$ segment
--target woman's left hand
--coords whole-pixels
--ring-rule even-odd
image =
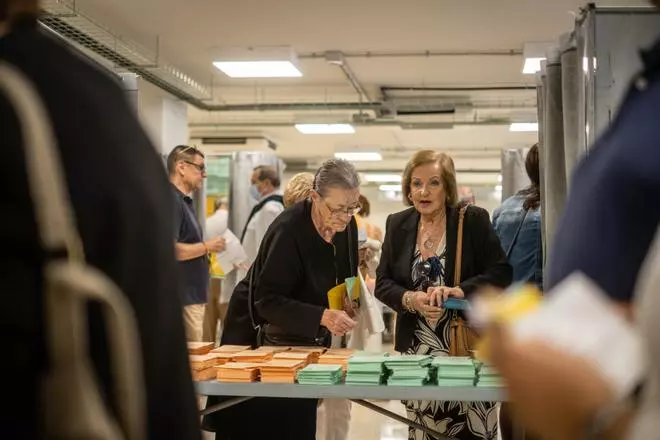
[[[441,287],[432,287],[428,289],[430,304],[432,306],[442,307],[442,304],[450,297],[462,299],[466,296],[460,287],[449,287],[443,286]]]

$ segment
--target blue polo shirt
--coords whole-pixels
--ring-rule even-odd
[[[617,117],[584,161],[577,168],[563,217],[559,225],[549,263],[547,285],[551,288],[575,271],[581,271],[591,278],[615,301],[628,302],[632,300],[637,275],[655,235],[660,219],[660,39],[651,50],[643,52],[644,70],[634,80]]]
[[[207,256],[202,256],[197,258],[185,261],[179,261],[178,263],[182,284],[181,288],[183,305],[205,304],[207,300],[207,291],[209,279],[209,266]],[[188,196],[184,194],[172,185],[172,189],[174,194],[175,206],[174,236],[177,243],[195,244],[203,241],[203,230],[198,220],[193,207],[193,200]]]

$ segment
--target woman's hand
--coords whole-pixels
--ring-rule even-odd
[[[436,306],[441,307],[444,302],[450,297],[462,299],[466,296],[460,287],[449,287],[443,286],[441,287],[432,287],[428,289],[429,304],[432,306]]]
[[[323,313],[321,320],[321,325],[327,328],[334,336],[343,336],[355,327],[357,323],[349,317],[345,311],[326,309]]]
[[[443,309],[435,306],[430,303],[429,295],[427,293],[418,291],[419,292],[410,292],[410,295],[412,295],[412,306],[415,311],[419,314],[425,318],[429,320],[438,320],[442,315]]]

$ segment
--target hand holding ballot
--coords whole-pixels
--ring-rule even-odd
[[[356,323],[344,310],[336,310],[326,309],[322,316],[321,325],[325,327],[335,336],[343,336],[355,327]]]
[[[581,439],[606,414],[607,426],[600,428],[613,429],[627,417],[628,411],[626,404],[637,386],[642,382],[647,370],[647,357],[642,339],[638,332],[605,297],[598,286],[582,274],[574,274],[550,292],[546,300],[532,287],[518,285],[502,295],[487,295],[474,301],[471,313],[472,322],[486,331],[478,348],[477,356],[492,363],[506,381],[514,412],[533,432],[542,433],[547,440]]]
[[[209,253],[214,253],[223,252],[226,248],[227,240],[222,236],[218,236],[220,237],[215,237],[205,242],[204,244]]]
[[[209,247],[209,251],[218,253],[213,256],[212,267],[212,275],[220,277],[225,276],[237,268],[240,268],[243,263],[248,259],[247,255],[238,238],[228,229],[222,235],[212,240],[218,243],[217,251]]]

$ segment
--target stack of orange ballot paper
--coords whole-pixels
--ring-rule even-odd
[[[316,363],[321,355],[327,350],[322,347],[291,347],[291,352],[298,353],[305,353],[309,354],[309,363]]]
[[[215,369],[216,363],[216,359],[214,355],[210,354],[204,355],[190,355],[189,358],[192,372],[193,380],[197,381],[212,380],[216,375]]]
[[[261,375],[261,382],[268,383],[295,383],[296,376],[298,371],[306,366],[305,360],[273,360],[264,364],[259,367]]]
[[[318,360],[318,364],[329,365],[341,365],[344,372],[346,372],[348,367],[348,363],[349,359],[353,356],[355,350],[349,349],[330,349],[324,354],[320,356]]]
[[[209,353],[214,347],[214,343],[204,342],[188,342],[188,353],[191,355],[204,355]]]
[[[256,382],[259,377],[259,367],[263,364],[240,362],[234,362],[215,367],[217,380],[224,382],[236,382],[241,383]]]

